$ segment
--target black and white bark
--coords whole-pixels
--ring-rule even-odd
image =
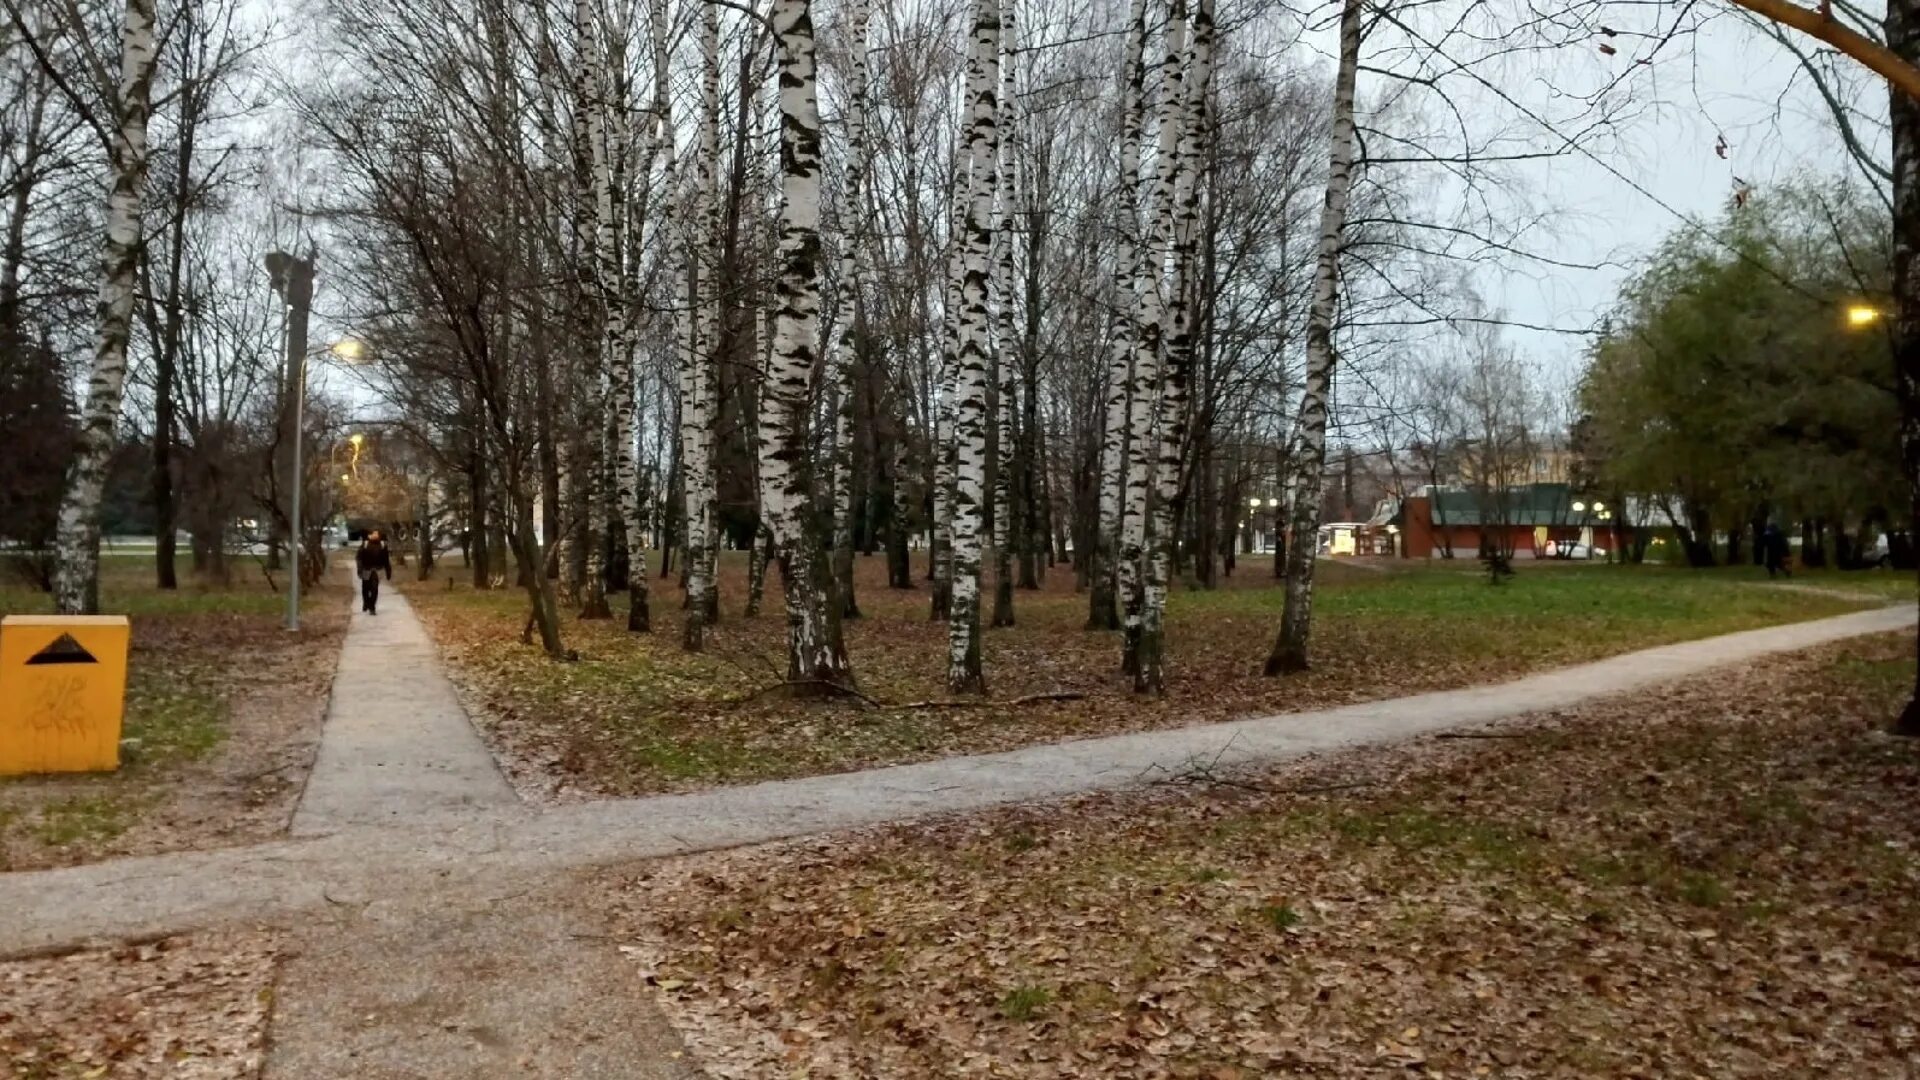
[[[1167,310],[1165,267],[1172,245],[1179,146],[1186,104],[1187,17],[1185,0],[1171,0],[1164,36],[1157,116],[1157,150],[1150,206],[1151,221],[1135,282],[1136,310],[1128,410],[1127,453],[1117,580],[1123,609],[1123,674],[1139,676],[1140,646],[1147,602],[1148,516],[1158,444],[1156,439]]]
[[[102,247],[102,270],[96,305],[95,346],[77,445],[59,510],[55,546],[54,601],[60,614],[93,614],[99,610],[98,554],[102,497],[125,387],[142,236],[142,210],[149,170],[148,126],[157,49],[154,0],[127,0],[121,18],[120,69],[110,104],[113,121],[105,132],[110,173]]]
[[[684,488],[687,581],[683,645],[689,652],[704,649],[705,628],[716,610],[714,568],[716,563],[714,445],[715,379],[714,352],[718,342],[720,300],[716,274],[720,211],[717,198],[720,109],[719,16],[717,4],[703,4],[700,34],[702,106],[687,215],[695,225],[687,249],[682,364],[680,378],[682,392],[680,438]]]
[[[1013,558],[1019,531],[1015,529],[1013,486],[1016,464],[1016,436],[1017,378],[1014,238],[1012,229],[1017,153],[1013,107],[1015,92],[1015,7],[1009,0],[1002,7],[999,111],[1000,147],[997,164],[997,211],[993,289],[995,308],[993,357],[993,415],[996,428],[996,459],[993,464],[993,537],[995,590],[991,626],[1003,627],[1015,625]]]
[[[1145,124],[1145,87],[1146,0],[1131,0],[1122,83],[1118,232],[1116,239],[1116,299],[1110,336],[1099,464],[1097,522],[1088,573],[1090,606],[1087,629],[1114,630],[1121,626],[1116,599],[1116,554],[1120,541],[1123,495],[1125,485],[1135,336],[1135,290],[1141,258],[1139,195],[1141,146]]]
[[[609,507],[605,464],[610,441],[606,381],[608,363],[617,345],[620,316],[608,301],[617,294],[618,263],[614,248],[615,224],[612,220],[612,156],[609,150],[610,58],[602,43],[590,0],[576,0],[574,9],[575,137],[585,142],[575,148],[583,181],[575,209],[576,318],[580,329],[573,344],[581,356],[578,370],[579,424],[573,433],[581,450],[576,465],[580,481],[581,544],[580,619],[602,619],[612,617],[606,593],[605,544]]]
[[[821,137],[816,78],[816,48],[809,0],[773,0],[771,21],[778,50],[778,101],[781,137],[781,201],[771,355],[759,405],[759,487],[763,513],[784,573],[788,627],[788,683],[797,693],[849,687],[853,675],[841,638],[841,619],[830,601],[831,581],[820,530],[810,507],[808,419],[819,334],[820,264]]]
[[[1159,396],[1153,490],[1148,523],[1149,550],[1146,558],[1144,598],[1135,692],[1163,693],[1164,618],[1175,537],[1174,506],[1184,466],[1195,355],[1195,313],[1191,294],[1202,188],[1198,181],[1209,131],[1208,96],[1211,90],[1215,26],[1213,0],[1196,0],[1191,24],[1179,138],[1174,164],[1172,268],[1167,288],[1167,332],[1162,390]]]
[[[1362,0],[1343,0],[1332,117],[1329,169],[1318,237],[1312,299],[1306,329],[1306,373],[1294,428],[1296,456],[1290,496],[1285,604],[1280,631],[1264,668],[1269,675],[1306,670],[1308,665],[1320,501],[1324,473],[1329,406],[1336,361],[1333,336],[1339,304],[1339,266],[1356,144],[1354,109],[1362,30]]]
[[[952,500],[952,598],[949,619],[948,685],[952,693],[985,693],[981,656],[981,535],[985,505],[991,317],[988,302],[998,148],[999,0],[975,0],[967,73],[965,213],[961,234],[961,275],[957,295],[953,414],[955,478]]]
[[[859,614],[854,588],[854,520],[853,487],[856,411],[860,388],[855,361],[859,336],[866,334],[865,309],[869,267],[866,185],[872,154],[866,130],[869,88],[868,26],[872,0],[855,0],[849,15],[850,53],[846,135],[847,162],[844,176],[842,244],[837,284],[841,327],[832,350],[834,391],[837,398],[834,416],[832,508],[834,527],[832,566],[837,599],[843,618],[857,618]]]

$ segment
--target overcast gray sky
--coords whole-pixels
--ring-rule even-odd
[[[1563,61],[1587,72],[1627,73],[1626,89],[1645,107],[1595,159],[1574,155],[1554,159],[1529,173],[1538,205],[1556,211],[1558,237],[1551,254],[1568,261],[1625,263],[1594,271],[1527,265],[1481,275],[1486,300],[1517,322],[1572,328],[1589,328],[1610,307],[1624,274],[1688,216],[1707,222],[1725,211],[1739,178],[1759,192],[1797,172],[1854,173],[1826,105],[1791,53],[1744,18],[1725,0],[1717,0],[1692,37],[1677,39],[1659,51],[1650,65],[1634,62],[1648,47],[1619,38],[1618,56],[1605,56],[1596,45]],[[1582,337],[1513,329],[1510,339],[1554,369],[1572,371],[1586,342]],[[1836,58],[1861,106],[1872,114],[1861,134],[1884,161],[1885,91],[1843,58]],[[1551,105],[1546,83],[1522,80],[1509,90],[1520,103],[1543,110]],[[1722,135],[1727,143],[1724,159],[1715,149]],[[1670,26],[1675,7],[1668,5],[1664,25]]]

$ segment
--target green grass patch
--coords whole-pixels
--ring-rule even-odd
[[[1260,920],[1275,930],[1284,931],[1297,926],[1302,922],[1302,916],[1289,905],[1282,903],[1262,905],[1258,910]]]
[[[1415,853],[1442,851],[1456,853],[1497,869],[1516,869],[1537,862],[1539,843],[1510,827],[1464,815],[1444,813],[1416,806],[1387,806],[1378,808],[1338,811],[1328,823],[1334,831],[1351,842],[1367,845],[1385,844]]]
[[[1002,1016],[1013,1022],[1027,1022],[1037,1018],[1052,1000],[1052,993],[1044,987],[1033,985],[1022,985],[1009,990],[1000,1000],[998,1007]]]
[[[227,738],[228,705],[223,695],[193,683],[182,671],[144,672],[130,676],[123,739],[128,741],[123,754],[123,766],[145,768],[198,760],[216,748]]]
[[[47,804],[40,809],[39,818],[34,827],[34,835],[46,846],[63,846],[80,842],[97,843],[109,841],[123,834],[132,823],[136,810],[131,799],[110,794],[74,796]]]
[[[1913,572],[1876,569],[1856,571],[1819,570],[1815,571],[1797,571],[1790,582],[1859,593],[1864,596],[1893,601],[1915,602],[1920,596],[1920,580]],[[1764,581],[1764,574],[1756,573],[1756,579]]]
[[[189,557],[181,556],[177,562],[179,587],[170,591],[157,588],[152,554],[101,554],[101,611],[108,614],[124,614],[136,617],[218,613],[271,614],[284,609],[287,578],[285,571],[275,573],[272,589],[251,557],[236,559],[232,565],[232,581],[221,586],[194,580]],[[37,589],[0,562],[0,614],[48,614],[54,612],[51,594]]]
[[[1471,561],[1455,560],[1333,580],[1316,591],[1316,618],[1359,624],[1362,633],[1385,631],[1465,655],[1489,657],[1525,650],[1570,658],[1639,648],[1857,610],[1859,606],[1841,597],[1754,587],[1759,578],[1744,568],[1705,571],[1647,566],[1525,566],[1499,587],[1490,586]],[[1170,602],[1170,611],[1199,619],[1210,613],[1279,617],[1285,596],[1279,588],[1177,593]],[[1879,595],[1862,588],[1861,604]]]
[[[926,620],[926,593],[886,589],[879,559],[858,562],[863,618],[848,624],[848,644],[860,690],[869,702],[789,702],[781,691],[785,646],[776,588],[756,620],[738,616],[745,585],[742,552],[721,558],[724,615],[698,655],[679,648],[679,593],[670,582],[654,585],[652,635],[627,635],[622,621],[563,621],[565,644],[580,654],[576,663],[553,663],[519,641],[528,601],[521,589],[477,590],[458,575],[405,587],[461,675],[510,708],[511,719],[494,729],[499,740],[560,753],[569,777],[613,794],[801,776],[1134,730],[1277,712],[1477,683],[1657,645],[1860,610],[1875,599],[1770,588],[1752,567],[1704,571],[1646,566],[1524,565],[1510,583],[1494,589],[1473,560],[1394,564],[1383,571],[1327,560],[1318,571],[1315,670],[1289,680],[1258,675],[1285,596],[1252,565],[1214,591],[1177,590],[1169,600],[1168,695],[1158,701],[1126,694],[1112,674],[1120,645],[1115,636],[1084,633],[1086,601],[1061,570],[1039,591],[1016,594],[1017,626],[984,635],[985,673],[994,699],[974,710],[888,707],[946,698],[944,628]],[[1010,704],[1057,691],[1085,694],[1082,701]]]
[[[1915,660],[1910,657],[1895,659],[1868,659],[1856,656],[1847,656],[1836,661],[1831,670],[1835,677],[1872,694],[1895,696],[1911,691],[1915,683]]]

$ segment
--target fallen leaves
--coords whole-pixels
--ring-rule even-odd
[[[281,633],[277,615],[218,609],[219,593],[193,594],[193,605],[133,617],[122,768],[113,774],[46,776],[0,780],[0,872],[70,865],[102,858],[206,847],[268,838],[283,832],[318,741],[326,696],[346,622],[344,598],[338,590],[322,590],[299,636]],[[258,598],[242,593],[233,602],[250,605]]]
[[[1920,990],[1920,866],[1910,842],[1920,818],[1920,746],[1876,734],[1911,682],[1910,640],[1883,637],[1501,727],[1517,739],[1430,741],[1291,766],[1251,787],[1164,787],[655,865],[613,886],[612,916],[692,1046],[716,1076],[1254,1077],[1259,1076],[1911,1076],[1920,1070],[1920,1033],[1907,1008]]]
[[[262,1066],[276,960],[272,939],[260,933],[227,931],[0,964],[0,1056],[11,1077],[110,1077],[127,1080],[155,1077],[221,1080],[257,1077]]]
[[[1569,567],[1530,570],[1496,593],[1474,574],[1435,568],[1370,572],[1335,563],[1321,569],[1313,671],[1279,680],[1260,674],[1281,604],[1270,576],[1244,572],[1213,592],[1179,591],[1169,603],[1167,694],[1138,698],[1118,672],[1119,636],[1085,631],[1087,601],[1064,566],[1049,574],[1045,590],[1016,594],[1017,625],[983,633],[989,698],[952,704],[946,689],[947,625],[927,619],[927,593],[886,589],[883,559],[858,559],[860,617],[846,627],[862,698],[798,701],[777,692],[787,676],[777,587],[756,619],[738,617],[745,591],[743,559],[721,559],[722,616],[699,655],[680,650],[677,589],[653,581],[654,633],[630,635],[622,619],[568,622],[565,633],[580,662],[558,665],[517,640],[526,600],[518,591],[482,593],[440,582],[409,584],[407,590],[441,646],[474,720],[523,796],[549,801],[641,794],[836,772],[1072,739],[1311,709],[1479,683],[1658,643],[1855,608],[1836,597],[1768,591],[1740,581],[1707,576]]]

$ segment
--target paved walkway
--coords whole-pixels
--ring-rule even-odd
[[[532,887],[557,871],[753,843],[920,816],[1141,784],[1197,760],[1242,766],[1394,740],[1556,708],[1778,653],[1913,625],[1915,610],[1904,605],[1656,648],[1498,684],[1273,717],[1040,746],[1009,752],[679,795],[571,805],[536,814],[487,806],[413,825],[343,829],[327,835],[227,850],[127,859],[52,871],[0,875],[0,955],[34,948],[180,930],[232,919],[281,920],[311,910]]]
[[[464,712],[427,633],[404,596],[390,586],[383,590],[377,617],[360,611],[356,587],[353,614],[339,661],[318,755],[291,823],[292,836],[307,837],[367,826],[423,826],[437,820],[471,817],[476,812],[509,813],[521,805]]]

